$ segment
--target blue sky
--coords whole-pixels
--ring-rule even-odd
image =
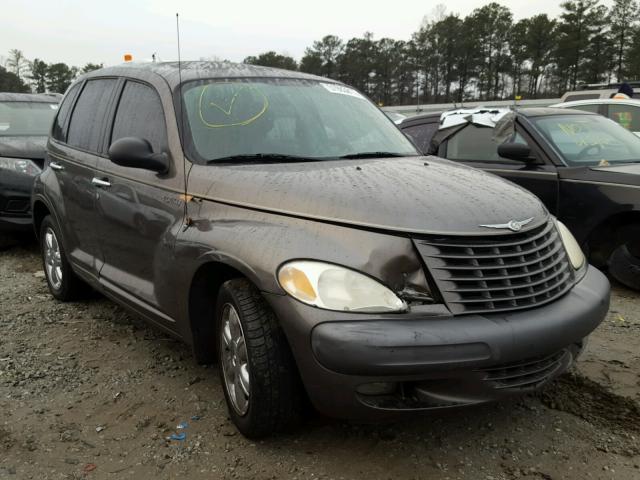
[[[218,58],[239,61],[249,55],[271,50],[289,54],[299,59],[312,41],[330,33],[346,38],[362,35],[366,31],[374,32],[376,38],[387,36],[399,39],[408,39],[421,23],[424,16],[431,14],[438,3],[447,4],[447,10],[464,15],[488,2],[483,0],[460,0],[445,2],[417,0],[404,0],[400,2],[361,0],[325,0],[319,3],[301,0],[232,0],[223,2],[214,0],[113,0],[96,2],[91,0],[4,0],[0,20],[0,56],[12,48],[22,49],[29,60],[38,57],[48,62],[61,61],[80,66],[88,62],[111,64],[121,63],[123,53],[133,53],[135,61],[149,59],[154,52],[163,60],[177,59],[175,37],[175,12],[180,11],[181,21],[183,59]],[[555,17],[560,12],[559,1],[504,0],[499,2],[511,8],[517,19],[543,12]]]

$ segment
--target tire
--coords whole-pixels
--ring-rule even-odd
[[[640,290],[640,258],[633,256],[626,245],[622,245],[615,250],[611,255],[608,262],[609,272],[611,276],[624,285],[635,290]]]
[[[48,215],[43,220],[41,225],[39,238],[44,272],[45,276],[50,292],[56,299],[64,302],[82,298],[86,293],[88,289],[87,285],[77,277],[68,261],[58,228],[50,215]]]
[[[216,340],[220,377],[231,419],[241,433],[248,438],[260,438],[292,428],[300,421],[303,404],[303,393],[296,366],[284,334],[274,314],[258,290],[246,279],[235,279],[224,282],[219,293],[216,308]]]

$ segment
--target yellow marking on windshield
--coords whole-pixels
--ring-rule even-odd
[[[230,102],[228,110],[212,101],[209,102],[208,107],[213,107],[219,110],[228,117],[231,116],[235,102],[238,97],[243,90],[252,89],[263,97],[263,105],[261,110],[250,118],[242,121],[231,123],[214,124],[206,121],[203,114],[203,102],[205,93],[211,85],[206,85],[202,90],[199,100],[199,116],[202,123],[209,128],[219,128],[237,126],[244,126],[250,124],[259,118],[265,113],[269,106],[269,102],[266,96],[258,89],[252,86],[243,86],[235,92]]]
[[[574,141],[575,145],[584,147],[600,145],[604,146],[612,144],[612,139],[605,136],[598,136],[598,134],[590,131],[579,124],[575,123],[557,123],[558,128],[570,138]],[[587,135],[591,135],[592,140],[588,140]]]
[[[570,136],[574,136],[578,134],[582,129],[579,125],[571,123],[567,124],[561,123],[557,123],[558,127],[565,133]]]

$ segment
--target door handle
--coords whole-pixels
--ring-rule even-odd
[[[54,170],[56,171],[60,171],[64,170],[64,166],[56,162],[50,162],[49,166]]]
[[[94,176],[91,183],[95,186],[106,188],[110,187],[111,185],[111,183],[109,181],[95,177]]]

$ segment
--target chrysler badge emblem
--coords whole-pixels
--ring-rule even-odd
[[[515,220],[511,220],[507,223],[503,224],[488,224],[478,225],[481,227],[497,229],[509,229],[514,232],[520,231],[523,227],[527,225],[533,221],[534,217],[532,217],[527,219],[519,221]]]

